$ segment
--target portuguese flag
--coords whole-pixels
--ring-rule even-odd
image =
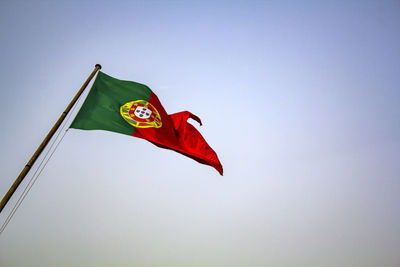
[[[70,127],[73,128],[87,130],[107,130],[140,138],[145,139],[159,147],[173,150],[191,158],[203,164],[209,165],[213,167],[222,175],[223,169],[217,155],[194,126],[187,122],[190,117],[201,125],[201,120],[193,114],[187,111],[180,112],[168,115],[155,94],[145,85],[135,82],[119,80],[112,77],[100,71],[85,101]]]

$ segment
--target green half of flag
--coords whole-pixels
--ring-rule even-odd
[[[70,127],[73,128],[87,130],[104,130],[116,132],[129,135],[132,135],[136,128],[127,123],[120,114],[120,107],[133,99],[138,99],[148,101],[152,93],[152,91],[145,85],[135,82],[116,79],[100,71],[85,101]]]

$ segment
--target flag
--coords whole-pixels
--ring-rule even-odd
[[[100,71],[85,101],[70,127],[71,128],[87,130],[105,130],[128,135],[144,139],[159,147],[173,150],[191,158],[203,164],[209,165],[213,167],[222,175],[223,169],[215,151],[210,147],[196,128],[186,121],[190,118],[196,121],[201,125],[201,120],[193,114],[187,111],[180,112],[168,115],[156,95],[145,85],[136,82],[119,80],[112,77]]]

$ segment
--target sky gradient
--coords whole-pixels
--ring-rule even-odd
[[[155,92],[168,113],[188,110],[202,118],[203,127],[193,123],[217,153],[224,167],[224,177],[212,169],[174,152],[160,149],[143,140],[109,132],[70,129],[0,238],[0,266],[374,266],[400,266],[400,232],[400,1],[154,1],[7,1],[0,1],[0,114],[3,126],[0,132],[0,193],[2,197],[44,137],[97,63],[103,66],[102,71],[114,77],[146,84]],[[1,224],[16,201],[15,196],[0,216]],[[27,180],[15,194],[21,194]]]

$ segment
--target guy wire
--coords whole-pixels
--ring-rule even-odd
[[[2,225],[0,229],[0,235],[1,235],[22,203],[26,196],[29,192],[35,183],[45,167],[65,136],[67,132],[68,128],[66,130],[65,128],[73,112],[76,108],[77,104],[72,107],[72,108],[66,117],[61,128],[55,138],[52,142],[49,148],[34,173],[25,187],[22,193],[13,207],[11,211]],[[58,138],[63,131],[63,134],[60,139]],[[54,151],[52,149],[55,144]],[[58,143],[55,142],[59,139]],[[78,100],[79,102],[81,95]]]

